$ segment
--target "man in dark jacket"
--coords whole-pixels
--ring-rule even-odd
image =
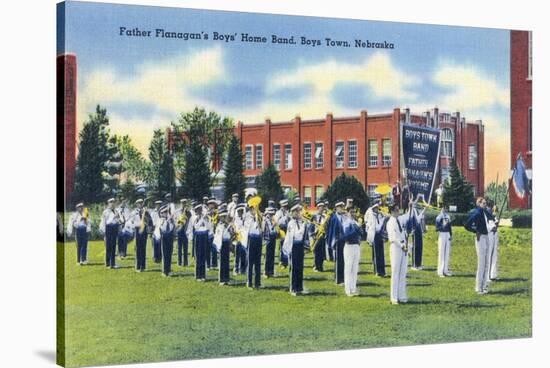
[[[476,201],[476,207],[470,214],[464,225],[465,229],[476,234],[475,242],[478,259],[478,263],[476,277],[476,282],[475,291],[480,295],[488,293],[488,272],[490,259],[489,254],[488,223],[488,216],[486,212],[486,199],[480,196]]]

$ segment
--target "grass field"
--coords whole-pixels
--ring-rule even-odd
[[[280,269],[278,277],[262,281],[264,288],[259,290],[246,289],[243,276],[233,277],[232,286],[218,286],[216,271],[210,271],[208,283],[200,283],[193,280],[194,267],[181,268],[176,265],[174,256],[173,277],[160,277],[160,265],[152,263],[150,241],[147,250],[147,273],[134,272],[133,242],[129,245],[130,257],[118,263],[123,267],[117,270],[106,269],[103,265],[104,246],[102,242],[91,242],[89,252],[89,266],[76,265],[75,244],[69,242],[65,247],[65,280],[66,366],[160,361],[216,357],[345,349],[525,337],[532,336],[531,294],[531,229],[501,228],[500,280],[492,283],[489,294],[480,297],[474,291],[476,256],[472,235],[459,228],[455,231],[451,262],[452,278],[440,278],[436,276],[437,250],[435,231],[430,227],[425,242],[424,271],[410,271],[408,281],[409,304],[396,306],[389,303],[389,278],[373,277],[370,247],[363,243],[359,280],[361,297],[349,298],[333,281],[333,263],[327,263],[323,274],[311,271],[312,253],[306,254],[305,286],[311,293],[293,298],[288,292],[288,273]],[[389,256],[386,244],[387,270],[389,275]]]

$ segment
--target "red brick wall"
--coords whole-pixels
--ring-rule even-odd
[[[511,45],[510,69],[511,105],[511,149],[510,166],[514,166],[518,153],[521,153],[528,169],[532,167],[532,153],[529,146],[531,139],[531,132],[529,128],[528,120],[529,110],[532,106],[532,79],[529,78],[528,73],[529,37],[529,32],[525,31],[511,31],[510,39]],[[510,206],[514,208],[527,208],[531,206],[529,199],[526,197],[523,199],[517,197],[511,184],[510,186]]]
[[[58,202],[62,199],[66,202],[71,198],[74,188],[74,183],[76,164],[76,146],[77,136],[76,113],[77,83],[77,71],[76,56],[72,54],[57,55],[56,65],[57,77],[57,133],[58,187],[62,182],[64,186],[64,196],[58,196]],[[58,209],[64,206],[60,203],[58,203]]]

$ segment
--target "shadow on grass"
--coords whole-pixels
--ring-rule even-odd
[[[266,285],[261,287],[263,288],[261,289],[272,290],[288,290],[289,288],[289,286],[281,285]]]
[[[501,304],[487,303],[476,302],[478,301],[470,303],[457,303],[456,305],[461,308],[493,308],[502,306]]]
[[[452,277],[463,278],[474,278],[477,276],[474,273],[462,274],[453,273],[452,276]]]
[[[372,282],[357,282],[357,286],[363,286],[378,287],[382,285]]]
[[[409,283],[408,282],[408,286],[425,287],[430,286],[433,284],[431,283],[413,282]]]
[[[170,277],[176,277],[174,278],[185,277],[194,277],[195,275],[195,273],[193,272],[175,272],[171,273]]]
[[[105,263],[95,262],[89,262],[89,263],[84,266],[105,266]]]
[[[306,296],[304,297],[311,296],[322,296],[333,295],[337,295],[337,293],[336,292],[324,291],[311,291],[306,294],[301,294],[301,296]]]
[[[389,294],[385,293],[372,294],[366,293],[362,293],[357,297],[364,298],[376,298],[389,297]]]
[[[503,282],[522,282],[529,281],[528,279],[519,277],[515,277],[517,278],[500,278],[495,281],[496,283]]]
[[[490,291],[490,294],[501,295],[510,295],[527,294],[529,293],[529,289],[525,287],[515,287],[513,288],[506,289],[500,290]]]
[[[332,280],[326,277],[318,276],[308,276],[303,278],[305,279],[303,280],[308,281],[325,281]]]

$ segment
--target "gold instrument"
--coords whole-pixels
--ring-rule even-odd
[[[252,196],[247,202],[248,206],[254,208],[255,212],[256,220],[258,223],[260,229],[262,229],[263,228],[262,223],[262,217],[260,212],[259,207],[263,199],[259,196]]]
[[[312,245],[311,246],[312,253],[315,249],[321,238],[322,237],[326,234],[327,230],[328,222],[331,217],[333,213],[333,211],[329,209],[326,213],[325,212],[326,217],[318,226],[318,230],[315,238]]]
[[[89,217],[89,209],[86,207],[84,207],[83,210],[82,217],[87,224]]]
[[[177,225],[180,226],[184,226],[187,221],[188,217],[187,210],[185,209],[183,209],[182,212],[177,221]]]
[[[275,225],[275,228],[277,232],[278,236],[278,238],[283,239],[286,237],[286,233],[285,231],[281,229],[279,225]]]

